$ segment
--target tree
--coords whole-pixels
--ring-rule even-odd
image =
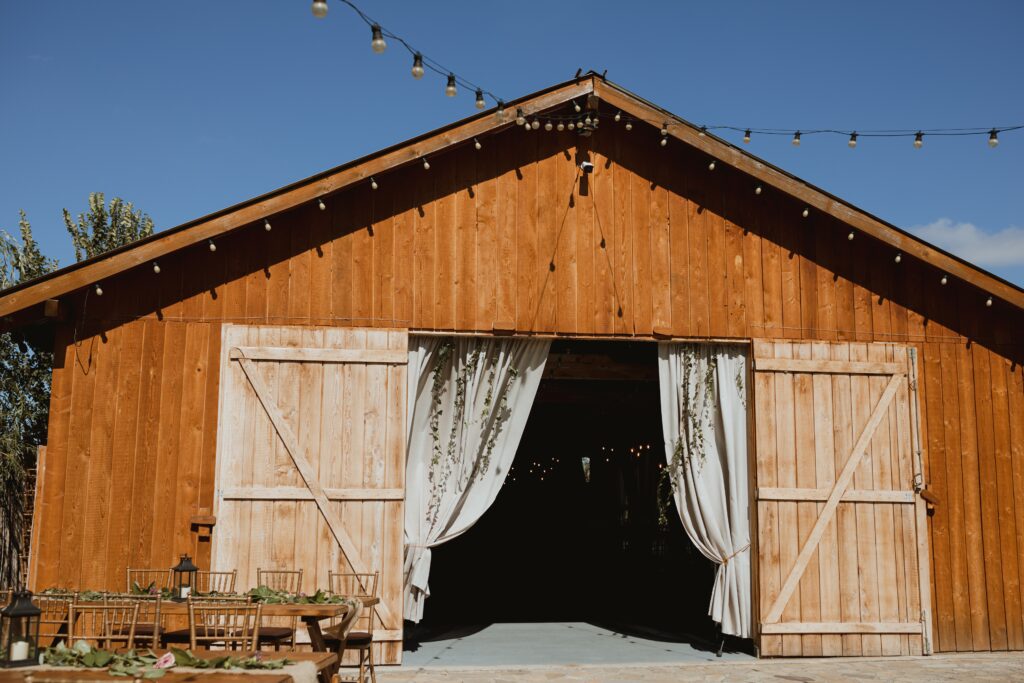
[[[133,204],[116,197],[110,201],[109,208],[104,205],[104,193],[89,193],[89,213],[79,214],[76,222],[67,209],[62,210],[64,221],[72,240],[77,262],[93,257],[118,247],[152,235],[154,224],[150,217],[140,211],[135,212]]]
[[[46,441],[48,416],[52,354],[48,349],[34,348],[31,343],[9,332],[0,334],[0,585],[16,585],[20,578],[21,539],[25,521],[22,506],[27,470],[35,466],[37,447]],[[56,262],[43,256],[33,236],[29,222],[22,210],[19,221],[20,241],[5,232],[0,233],[0,290],[48,274],[57,267]]]

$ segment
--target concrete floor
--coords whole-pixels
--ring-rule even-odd
[[[402,670],[429,668],[576,665],[669,664],[732,661],[754,661],[750,655],[732,652],[723,653],[722,658],[717,658],[714,652],[698,649],[689,643],[673,642],[622,634],[586,623],[498,623],[454,633],[432,636],[430,641],[413,644],[413,649],[404,651]]]

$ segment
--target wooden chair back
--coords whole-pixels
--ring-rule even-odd
[[[188,602],[189,614],[190,645],[193,650],[199,648],[210,648],[216,646],[247,651],[257,649],[262,605],[240,601],[220,600],[220,601]]]
[[[327,628],[325,633],[337,639],[338,645],[337,653],[339,662],[341,662],[344,652],[347,638],[352,631],[357,621],[365,610],[360,602],[355,602],[350,605],[350,609],[340,619],[337,623]]]
[[[79,640],[85,640],[98,647],[109,650],[119,647],[134,648],[135,627],[139,609],[138,602],[122,604],[80,604],[73,600],[69,608],[68,626],[68,643],[69,647]]]
[[[291,593],[299,593],[302,589],[302,584],[303,570],[268,570],[257,568],[257,586],[265,586],[277,591],[285,591]]]
[[[356,598],[378,598],[379,572],[368,573],[342,572],[331,572],[329,574],[329,589],[332,594]],[[375,618],[375,605],[361,611],[358,628],[372,633]]]
[[[161,613],[163,600],[159,594],[151,595],[146,595],[118,593],[105,594],[104,604],[129,606],[133,604],[138,606],[135,630],[135,643],[156,649],[160,647],[163,624]]]
[[[161,589],[172,587],[172,573],[170,569],[129,568],[126,571],[126,592],[131,593],[137,590],[141,590],[145,591],[151,584],[158,593]]]
[[[69,621],[69,608],[71,604],[77,597],[74,593],[49,593],[33,595],[33,603],[41,610],[40,623],[39,647],[46,647],[54,645],[60,640],[66,640]]]
[[[235,592],[235,587],[237,574],[237,570],[225,571],[212,571],[202,570],[197,572],[196,577],[196,586],[193,587],[195,591],[202,594],[211,593],[231,594]]]

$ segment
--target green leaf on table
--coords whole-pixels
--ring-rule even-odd
[[[154,679],[162,677],[166,673],[167,669],[149,669],[143,676],[143,678],[148,679]]]

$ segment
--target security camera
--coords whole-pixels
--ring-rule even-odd
[[[580,163],[580,167],[583,172],[589,174],[593,172],[594,168],[594,164],[588,161],[584,161]]]

